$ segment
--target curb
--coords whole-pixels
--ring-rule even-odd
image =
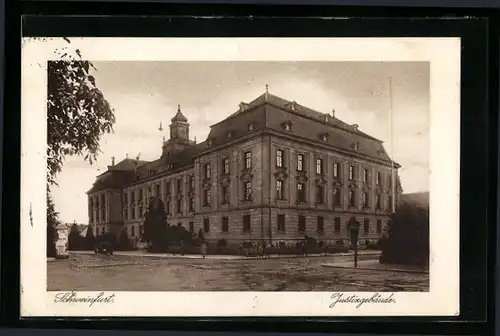
[[[335,268],[347,269],[358,270],[365,270],[376,271],[389,272],[410,273],[425,274],[429,274],[429,272],[428,271],[408,270],[384,268],[380,268],[362,267],[342,266],[339,266],[327,264],[321,264],[322,267]]]

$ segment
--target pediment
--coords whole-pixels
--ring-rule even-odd
[[[308,181],[308,177],[304,174],[299,174],[298,176],[297,174],[297,178],[296,176],[298,182],[303,183],[307,182]]]
[[[326,180],[323,176],[318,176],[315,181],[317,183],[315,184],[319,186],[323,186],[325,185],[327,181]]]
[[[240,179],[243,181],[248,182],[252,180],[253,179],[253,175],[250,170],[244,170],[241,172]]]
[[[340,180],[334,180],[332,184],[334,188],[335,187],[341,187],[343,186],[343,182]]]
[[[274,175],[277,179],[282,180],[286,179],[287,177],[288,179],[288,175],[285,170],[281,170],[277,171]]]
[[[221,179],[221,184],[225,186],[226,186],[230,185],[231,181],[230,177],[228,176],[223,176]]]
[[[357,184],[354,182],[350,182],[348,186],[350,189],[355,189],[357,188]]]
[[[204,180],[202,184],[203,189],[210,189],[211,185],[211,181],[207,180]]]

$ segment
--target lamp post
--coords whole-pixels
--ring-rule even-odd
[[[358,261],[358,245],[359,231],[360,223],[356,221],[355,217],[351,217],[348,223],[348,227],[350,234],[350,238],[352,246],[353,244],[354,250],[354,267],[357,267]]]

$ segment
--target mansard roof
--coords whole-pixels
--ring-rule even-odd
[[[240,109],[225,119],[211,126],[211,130],[207,138],[213,147],[234,141],[235,139],[249,135],[248,125],[252,124],[253,132],[265,129],[301,138],[305,140],[321,143],[346,151],[369,157],[389,163],[391,161],[381,141],[359,130],[358,125],[350,125],[330,114],[320,112],[301,105],[294,101],[289,101],[269,93],[265,93],[247,104],[240,104]],[[290,130],[285,130],[284,124],[290,125]],[[326,135],[325,142],[320,135]]]
[[[92,188],[86,193],[90,194],[100,190],[109,189],[120,189],[128,185],[134,184],[140,181],[145,180],[153,176],[171,171],[175,171],[189,166],[194,163],[194,157],[199,153],[206,148],[204,143],[190,145],[181,151],[173,153],[167,157],[158,159],[153,161],[143,161],[128,159],[122,161],[116,165],[108,168],[106,172],[98,176]]]
[[[189,145],[183,150],[151,162],[138,160],[126,159],[112,167],[98,177],[89,193],[109,188],[121,188],[169,171],[176,171],[193,164],[195,157],[215,146],[225,145],[258,131],[267,130],[312,142],[333,147],[342,151],[372,158],[390,164],[392,162],[381,141],[359,130],[358,125],[350,125],[330,114],[320,112],[301,105],[294,101],[289,101],[266,92],[249,103],[240,103],[240,109],[225,119],[211,126],[210,132],[205,142]],[[177,113],[171,121],[188,122],[179,107]],[[285,129],[284,125],[290,126]],[[400,166],[394,162],[395,166]]]

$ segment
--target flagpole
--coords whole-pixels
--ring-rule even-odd
[[[394,151],[393,128],[393,106],[392,83],[392,79],[393,78],[389,77],[389,88],[390,110],[390,143],[391,151],[390,149],[391,155],[391,184],[392,202],[391,207],[392,205],[392,212],[395,213],[396,201],[396,180],[394,162]]]

